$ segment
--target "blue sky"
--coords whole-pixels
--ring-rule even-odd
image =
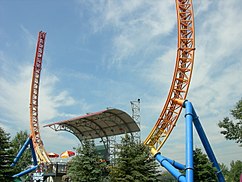
[[[29,130],[29,97],[32,69],[38,32],[42,30],[47,33],[41,76],[39,103],[39,117],[41,129],[41,136],[47,151],[60,153],[75,146],[79,143],[74,136],[66,132],[55,132],[48,128],[42,128],[43,125],[111,107],[123,110],[131,114],[130,101],[141,99],[141,133],[143,141],[154,125],[162,109],[168,93],[173,73],[176,51],[177,39],[175,1],[163,0],[146,1],[142,0],[124,1],[92,1],[84,0],[34,1],[26,0],[20,1],[14,0],[10,1],[2,0],[0,4],[0,89],[0,126],[12,135],[21,130]],[[229,111],[242,96],[241,72],[242,68],[242,21],[241,2],[234,0],[229,1],[223,0],[217,2],[209,0],[194,0],[196,39],[195,63],[188,98],[194,105],[217,157],[219,161],[229,165],[231,160],[242,160],[241,148],[232,141],[226,141],[221,134],[217,125],[218,121],[229,115]],[[185,131],[184,126],[184,114],[182,114],[174,130],[162,150],[164,155],[179,161],[184,162]],[[202,147],[194,131],[195,139],[195,146]]]

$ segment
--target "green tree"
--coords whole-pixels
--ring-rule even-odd
[[[232,161],[230,164],[230,170],[228,176],[228,181],[232,182],[236,182],[239,181],[240,177],[240,176],[242,173],[242,161],[238,160],[236,162]]]
[[[218,125],[219,127],[225,129],[220,133],[224,135],[226,139],[231,140],[235,140],[236,142],[241,144],[240,146],[242,146],[242,111],[242,97],[236,104],[234,108],[230,111],[231,116],[232,114],[234,120],[230,120],[229,117],[226,117],[222,120],[224,121],[219,121]]]
[[[212,182],[216,182],[217,180],[217,178],[215,172],[216,172],[215,168],[212,167],[212,164],[207,157],[207,155],[203,154],[201,149],[197,148],[195,148],[193,156],[194,158],[194,181]]]
[[[77,148],[77,155],[69,162],[68,167],[67,174],[73,182],[83,182],[92,181],[99,182],[103,181],[105,177],[104,174],[106,163],[101,162],[101,158],[98,154],[95,147],[94,142],[90,140],[84,140],[83,143],[82,147]]]
[[[228,182],[229,171],[228,167],[223,163],[219,164],[220,166],[220,168],[222,172],[226,182],[227,180]]]
[[[4,129],[3,130],[0,126],[0,181],[6,181],[4,182],[12,181],[12,177],[11,176],[16,173],[15,172],[13,168],[11,167],[10,166],[13,161],[14,156],[10,140],[10,134],[5,132]]]
[[[170,182],[177,182],[177,179],[171,174],[167,171],[166,171],[162,173],[162,176],[161,176],[159,181]]]
[[[31,152],[29,148],[27,148],[24,152],[19,160],[15,166],[15,169],[17,172],[18,173],[26,169],[26,168],[32,164],[32,161],[31,163],[32,156]],[[14,155],[16,156],[19,151],[29,136],[28,135],[27,131],[22,131],[18,132],[11,142],[12,143]]]
[[[149,151],[148,147],[141,143],[138,143],[134,141],[133,137],[132,137],[127,134],[121,139],[121,144],[116,147],[118,148],[116,164],[111,168],[110,174],[110,178],[112,182],[120,181],[139,182],[139,181],[146,182],[151,181],[149,182],[156,181],[160,175],[157,169],[158,165],[154,160],[149,158]]]

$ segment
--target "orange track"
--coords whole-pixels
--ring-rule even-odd
[[[150,133],[144,142],[145,144],[158,151],[159,151],[169,136],[175,126],[181,112],[182,106],[176,103],[175,99],[180,99],[185,100],[187,95],[191,79],[194,60],[195,43],[194,20],[192,0],[176,0],[177,21],[178,27],[178,44],[176,61],[173,78],[169,93],[166,102],[162,111],[155,125]]]
[[[42,65],[42,59],[44,51],[44,46],[46,34],[45,32],[39,32],[35,58],[33,70],[32,79],[31,89],[30,98],[30,125],[31,135],[33,142],[33,144],[37,157],[39,163],[51,163],[51,162],[44,148],[43,143],[40,136],[39,126],[38,117],[38,98],[39,90],[40,76]]]

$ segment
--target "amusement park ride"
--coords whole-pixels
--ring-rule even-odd
[[[177,53],[175,67],[173,77],[168,96],[163,109],[155,125],[143,143],[151,148],[151,153],[163,167],[164,167],[179,181],[185,182],[186,181],[193,182],[193,172],[194,168],[193,163],[193,123],[210,160],[217,171],[216,174],[219,181],[221,182],[225,181],[217,161],[196,113],[190,101],[185,100],[187,95],[191,79],[194,61],[195,43],[194,18],[192,0],[175,0],[176,4],[178,35]],[[39,166],[42,164],[52,164],[44,148],[40,135],[38,117],[38,99],[40,76],[46,32],[39,32],[33,71],[30,100],[30,127],[31,133],[24,145],[17,155],[12,165],[14,166],[29,144],[32,150],[32,154],[34,166],[31,168],[13,176],[15,177],[21,176],[35,170]],[[160,150],[168,138],[176,124],[183,107],[185,108],[186,136],[186,164],[184,165],[165,157],[161,155]],[[180,173],[179,170],[185,170],[185,175]]]
[[[44,51],[44,47],[46,35],[46,33],[41,31],[42,32],[39,32],[37,44],[35,57],[32,76],[32,80],[30,98],[30,129],[31,133],[29,137],[26,141],[14,160],[12,164],[13,167],[18,161],[22,154],[28,146],[29,144],[32,152],[33,162],[34,166],[18,174],[14,175],[14,177],[18,177],[28,173],[36,169],[39,165],[44,163],[46,164],[50,164],[51,162],[43,145],[43,143],[40,136],[39,124],[38,119],[38,97],[39,91],[40,75],[42,67],[42,60]]]

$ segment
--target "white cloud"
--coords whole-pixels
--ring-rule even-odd
[[[37,39],[38,34],[37,36],[36,34],[35,37],[24,25],[20,25],[20,28],[24,34],[23,33],[24,43],[26,43],[28,47],[28,48],[32,48],[36,47],[37,41],[36,43]]]
[[[113,40],[114,52],[112,56],[112,62],[116,64],[124,64],[125,60],[129,57],[139,54],[144,55],[149,55],[150,51],[154,51],[154,49],[159,49],[160,46],[157,47],[157,38],[161,39],[166,35],[170,33],[173,29],[175,24],[175,20],[174,13],[172,13],[172,8],[171,4],[147,3],[143,3],[143,6],[139,7],[131,12],[127,12],[123,11],[123,16],[129,15],[129,18],[125,18],[119,20],[120,22],[115,24],[118,31],[118,35],[114,36]],[[136,64],[143,60],[133,60],[132,63]],[[159,7],[162,10],[157,11]]]
[[[28,81],[31,76],[32,75],[27,72],[31,71],[31,67],[25,66],[24,65],[25,69],[20,68],[20,67],[14,70],[17,74],[12,75],[10,74],[5,78],[1,77],[0,83],[1,87],[1,88],[5,88],[2,90],[0,95],[2,115],[12,122],[13,125],[17,126],[18,124],[22,126],[27,126],[28,124],[26,123],[28,116],[29,101],[25,99],[29,96],[29,85]]]
[[[103,1],[102,3],[86,2],[81,1],[80,4],[81,9],[86,4],[91,12],[89,20],[91,25],[94,29],[94,33],[98,32],[105,33],[107,27],[112,35],[112,42],[111,51],[107,57],[112,57],[107,60],[108,65],[119,67],[126,63],[128,58],[137,54],[148,54],[152,50],[157,49],[157,40],[161,39],[172,32],[175,26],[176,18],[175,9],[173,3],[169,2],[167,3],[163,3],[159,1],[152,2],[142,1],[134,1],[130,2],[126,1]],[[131,64],[137,64],[137,60],[133,60]]]
[[[58,81],[57,77],[50,75],[48,76],[51,76],[47,78],[42,80],[41,83],[45,83],[40,85],[39,108],[40,116],[39,114],[40,120],[42,120],[43,121],[52,119],[61,115],[64,115],[58,109],[62,107],[70,106],[76,104],[76,103],[73,97],[69,95],[69,93],[67,91],[63,90],[57,90],[55,86],[56,82]]]
[[[107,106],[121,106],[127,110],[129,101],[137,97],[141,98],[141,116],[142,138],[146,137],[156,121],[167,96],[174,68],[176,49],[176,18],[175,5],[173,1],[136,1],[79,1],[82,25],[81,29],[85,47],[81,45],[76,45],[79,39],[72,43],[80,50],[83,57],[74,53],[69,59],[94,59],[92,66],[89,62],[75,61],[75,68],[67,67],[66,61],[52,59],[45,54],[45,61],[63,68],[59,73],[56,69],[46,71],[44,67],[41,76],[39,102],[39,115],[41,135],[47,149],[55,152],[68,145],[76,146],[76,137],[71,138],[68,132],[55,132],[47,128],[42,128],[43,123],[58,118],[63,118],[76,116],[75,111],[80,109],[81,113],[96,111],[92,109],[103,108]],[[239,18],[241,14],[241,3],[235,0],[214,2],[210,0],[195,2],[196,24],[196,42],[195,63],[192,81],[188,97],[193,103],[200,117],[207,134],[215,148],[219,158],[223,155],[222,146],[227,150],[239,151],[237,145],[232,142],[227,143],[219,132],[216,122],[224,117],[235,103],[241,96],[240,74],[241,70],[241,34],[242,26]],[[29,98],[32,64],[22,60],[32,60],[36,44],[36,36],[34,36],[24,23],[20,28],[21,32],[21,46],[25,51],[20,52],[25,57],[18,61],[13,57],[20,53],[11,54],[0,49],[0,87],[4,88],[0,93],[0,99],[1,125],[13,133],[24,128],[29,129]],[[184,134],[184,115],[181,115],[179,122],[161,152],[170,154],[177,159],[183,158],[184,142],[182,138]],[[79,37],[60,30],[51,35],[59,41],[64,35]],[[237,154],[233,156],[229,155],[223,156],[226,163],[232,159],[242,158]],[[14,44],[20,45],[16,38],[14,41],[6,43],[9,49]],[[95,45],[101,39],[109,40],[99,47]],[[51,51],[56,51],[59,56],[67,52],[61,52],[53,46]],[[18,129],[11,129],[10,124],[16,125]],[[73,46],[68,44],[70,51]],[[114,69],[105,69],[109,66]],[[68,80],[68,84],[62,80]]]
[[[207,19],[203,24],[198,27],[197,34],[197,45],[194,74],[192,81],[190,95],[195,100],[199,100],[200,105],[211,105],[213,102],[213,107],[210,111],[224,112],[221,108],[225,109],[233,106],[230,104],[226,107],[218,107],[222,104],[227,104],[233,100],[233,103],[241,97],[241,84],[237,84],[240,82],[240,75],[242,62],[240,50],[242,46],[240,35],[242,32],[242,23],[238,19],[241,12],[237,6],[235,1],[220,1],[214,11],[209,11],[206,15]]]
[[[201,16],[202,16],[201,14],[209,10],[209,7],[211,7],[212,0],[199,0],[197,1],[193,1],[193,5],[195,10],[194,15],[195,13],[195,18],[200,15]]]
[[[32,66],[28,65],[23,66],[21,65],[14,68],[10,69],[16,73],[11,75],[6,78],[2,77],[0,78],[0,82],[1,88],[5,89],[1,91],[0,98],[1,104],[0,108],[4,111],[2,114],[11,121],[14,121],[13,125],[28,128],[29,124],[29,104],[30,86],[32,74]],[[69,106],[75,104],[74,100],[67,91],[55,91],[55,85],[58,80],[54,75],[49,75],[49,77],[45,77],[40,83],[39,106],[39,110],[40,114],[39,117],[40,121],[52,119],[57,116],[63,114],[57,110],[61,107]]]
[[[11,137],[15,135],[16,131],[23,130],[29,131],[29,102],[32,73],[33,63],[26,63],[26,61],[21,61],[27,57],[27,60],[33,60],[34,55],[28,55],[35,49],[31,47],[36,46],[36,42],[33,41],[33,37],[29,31],[22,25],[21,28],[25,34],[21,34],[26,41],[23,41],[25,46],[23,57],[18,57],[18,61],[13,55],[8,55],[1,51],[0,52],[1,67],[0,68],[0,87],[3,88],[0,93],[0,101],[1,121],[0,126],[7,129],[11,133]],[[41,129],[43,121],[52,119],[59,116],[65,115],[65,112],[58,110],[61,108],[69,106],[76,104],[74,100],[66,90],[57,90],[56,85],[58,82],[58,78],[52,74],[48,74],[48,76],[43,75],[40,82],[39,107],[39,113],[40,131]],[[42,72],[46,70],[42,70]]]
[[[16,132],[22,130],[26,130],[30,133],[29,126],[29,106],[30,84],[31,74],[32,70],[32,66],[21,66],[21,70],[19,67],[14,69],[15,74],[9,75],[7,79],[2,77],[0,79],[0,87],[5,89],[1,90],[0,99],[1,119],[0,126],[10,133],[12,137],[15,136]],[[76,138],[70,134],[57,133],[52,130],[48,128],[43,128],[43,124],[44,124],[46,120],[50,120],[57,117],[67,117],[67,114],[70,118],[70,113],[61,112],[59,109],[62,107],[67,107],[76,104],[74,100],[67,91],[62,90],[56,91],[55,85],[58,80],[54,75],[49,75],[49,77],[45,77],[41,82],[40,88],[39,103],[39,124],[40,134],[43,141],[46,149],[48,152],[52,151],[60,153],[66,150],[72,150],[72,146],[78,146],[79,142]],[[57,144],[59,144],[61,140],[61,143],[65,143],[65,147]],[[22,67],[26,68],[23,71]]]

